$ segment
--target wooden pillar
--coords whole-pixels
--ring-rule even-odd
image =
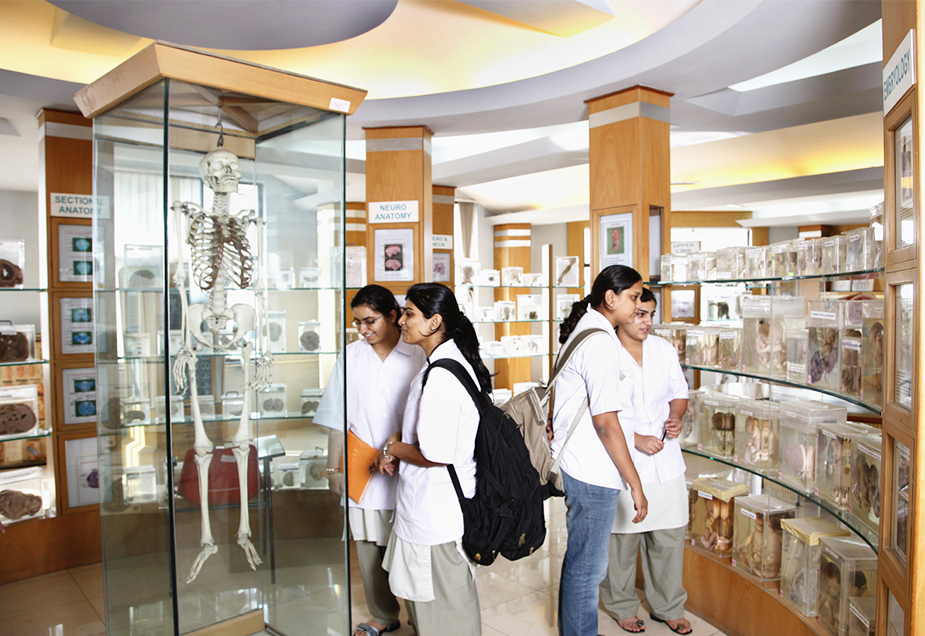
[[[661,252],[670,244],[670,188],[669,101],[672,94],[654,89],[638,86],[589,100],[591,243],[591,275],[595,277],[602,268],[600,264],[617,262],[635,267],[646,281],[649,277],[649,240],[650,216],[660,215]],[[602,250],[601,223],[621,222],[626,219],[626,230],[609,230],[606,244]],[[632,249],[622,253],[624,231],[631,235]]]
[[[433,224],[433,199],[431,145],[432,131],[425,126],[365,128],[367,149],[366,162],[367,228],[367,259],[368,283],[382,284],[397,294],[404,294],[412,284],[431,279],[433,269],[432,246]]]
[[[500,271],[505,267],[522,267],[524,272],[529,272],[531,268],[531,224],[506,224],[494,226],[494,268]],[[511,358],[495,360],[495,388],[513,389],[513,383],[531,381],[531,358]],[[503,336],[514,335],[526,335],[532,332],[530,323],[509,322],[496,324],[495,329],[495,339],[500,341]],[[495,300],[506,300],[516,302],[518,294],[532,293],[530,288],[510,287],[500,287],[495,290]]]
[[[49,491],[57,493],[57,516],[43,520],[25,521],[7,526],[3,539],[3,561],[0,567],[0,584],[59,570],[101,561],[101,535],[99,506],[70,507],[67,500],[65,466],[63,450],[67,439],[96,436],[96,422],[65,425],[61,385],[62,370],[88,367],[92,371],[94,363],[92,354],[61,354],[60,304],[61,298],[89,298],[92,294],[92,283],[68,280],[75,271],[59,259],[59,233],[63,225],[65,237],[71,228],[88,231],[91,223],[90,215],[73,218],[53,216],[52,194],[92,195],[92,122],[77,114],[52,110],[44,110],[39,113],[39,166],[40,170],[38,215],[39,245],[27,245],[27,249],[40,252],[40,285],[50,291],[41,295],[42,311],[42,350],[35,353],[49,360],[48,365],[31,365],[20,369],[44,368],[42,385],[45,390],[45,426],[52,428],[52,437],[43,439],[49,465],[44,476],[49,482]]]
[[[590,255],[585,253],[585,230],[589,228],[589,221],[576,221],[567,223],[567,255],[578,255],[580,267],[579,274],[579,288],[569,288],[566,292],[579,294],[583,299],[584,295],[584,286],[586,285],[584,264],[590,261]]]
[[[367,234],[367,223],[366,202],[346,202],[345,207],[345,222],[344,243],[347,249],[358,247],[366,248]],[[353,320],[350,311],[350,303],[358,290],[354,288],[347,288],[345,294],[346,322]]]
[[[925,506],[919,492],[925,482],[925,439],[922,410],[925,389],[922,380],[925,369],[925,357],[922,353],[923,331],[922,289],[923,283],[922,247],[925,242],[921,217],[923,138],[921,127],[925,111],[925,98],[917,85],[923,74],[925,0],[883,0],[882,9],[883,74],[890,79],[883,82],[884,110],[884,262],[885,268],[884,315],[883,424],[881,485],[882,496],[879,536],[876,634],[898,633],[907,636],[925,636]],[[897,607],[904,615],[904,626],[892,622]]]
[[[455,192],[455,187],[449,186],[433,185],[433,236],[432,247],[434,258],[434,263],[431,273],[431,277],[425,277],[427,281],[440,282],[452,286],[454,282],[455,270],[455,264],[453,256]]]

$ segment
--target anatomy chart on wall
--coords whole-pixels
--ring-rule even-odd
[[[632,266],[633,247],[632,236],[632,213],[626,213],[600,217],[600,265],[602,269],[614,264]]]
[[[373,257],[375,261],[375,281],[412,281],[414,277],[414,267],[413,228],[404,229],[375,230],[375,243]]]

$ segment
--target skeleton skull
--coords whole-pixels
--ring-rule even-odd
[[[237,193],[239,181],[242,175],[238,157],[230,151],[219,148],[207,154],[201,161],[199,165],[203,181],[216,193]]]

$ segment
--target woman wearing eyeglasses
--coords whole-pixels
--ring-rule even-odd
[[[313,421],[330,428],[327,467],[325,471],[331,490],[339,495],[344,493],[344,477],[340,468],[344,446],[344,383],[346,379],[346,428],[371,447],[381,448],[393,434],[401,429],[402,419],[412,380],[423,367],[426,359],[422,348],[402,342],[398,321],[401,310],[392,292],[382,286],[369,285],[359,290],[351,303],[354,319],[352,323],[359,331],[361,339],[348,345],[339,357]],[[393,511],[395,507],[397,478],[375,472],[358,503],[348,498],[348,517],[355,545],[368,608],[372,618],[356,627],[354,636],[375,636],[398,629],[400,606],[389,587],[388,574],[381,565],[391,531]]]

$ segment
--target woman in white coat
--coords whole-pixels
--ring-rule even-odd
[[[401,426],[405,405],[412,380],[425,365],[424,351],[402,341],[398,321],[401,310],[392,292],[378,285],[369,285],[359,290],[352,300],[353,324],[359,331],[361,339],[348,345],[338,359],[313,421],[330,428],[328,460],[325,471],[331,490],[342,496],[344,492],[344,477],[341,471],[344,442],[344,379],[346,379],[346,428],[368,445],[379,449]],[[356,546],[358,563],[371,618],[359,624],[354,636],[375,636],[398,629],[400,605],[388,585],[388,574],[381,565],[390,534],[396,495],[397,478],[376,473],[371,478],[359,501],[347,498],[349,524]]]
[[[633,323],[617,327],[617,336],[623,346],[621,353],[621,422],[634,430],[633,461],[648,496],[654,502],[645,521],[633,524],[634,510],[622,500],[618,502],[616,518],[610,539],[608,573],[600,588],[603,606],[625,632],[638,633],[645,631],[645,624],[637,616],[639,601],[635,591],[637,553],[641,546],[646,598],[653,622],[665,622],[671,630],[679,634],[689,634],[692,626],[684,616],[684,606],[687,596],[683,586],[684,535],[688,520],[687,492],[685,478],[685,465],[677,438],[688,402],[688,388],[674,348],[667,340],[649,334],[657,304],[652,291],[645,289],[641,298],[642,305]]]
[[[592,335],[571,357],[557,380],[555,392],[553,455],[561,453],[561,469],[566,495],[568,542],[563,562],[559,596],[559,634],[565,636],[596,636],[598,632],[598,587],[606,574],[608,541],[613,526],[618,498],[622,490],[630,490],[637,524],[645,518],[648,504],[629,452],[633,431],[624,426],[617,413],[622,409],[620,397],[620,346],[614,328],[634,321],[642,291],[641,276],[633,268],[613,264],[604,269],[594,281],[590,296],[572,305],[571,313],[561,325],[559,339],[564,349],[580,332],[593,328],[602,329],[605,333]],[[563,451],[564,440],[585,399],[589,404]]]
[[[447,466],[454,465],[464,497],[473,497],[475,489],[475,469],[474,450],[479,413],[469,394],[456,377],[447,369],[436,367],[431,369],[425,386],[423,370],[413,381],[401,433],[394,435],[382,449],[379,462],[382,470],[393,471],[397,462],[399,475],[395,521],[385,560],[392,591],[406,600],[409,616],[419,636],[478,636],[481,632],[481,618],[473,566],[462,550],[463,518],[459,503]],[[423,283],[412,286],[407,293],[404,313],[399,322],[405,342],[419,346],[427,355],[429,363],[445,358],[459,362],[485,394],[490,393],[490,376],[479,356],[479,345],[473,326],[460,311],[453,290],[440,284]]]

